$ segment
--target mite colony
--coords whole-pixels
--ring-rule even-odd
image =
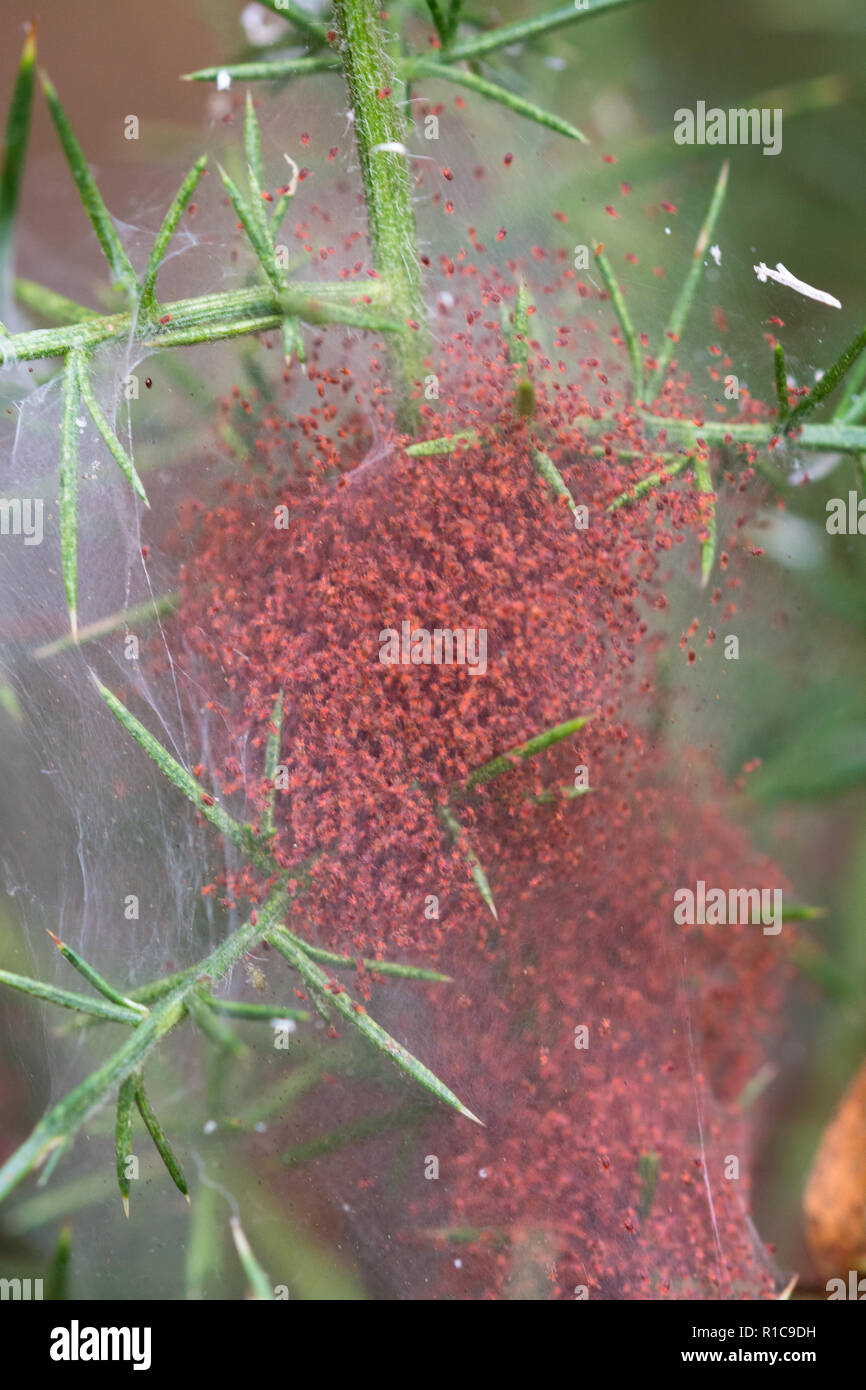
[[[672,887],[702,878],[724,888],[782,880],[719,815],[713,773],[669,764],[646,730],[668,583],[675,569],[697,571],[706,503],[688,476],[610,512],[612,501],[661,464],[623,393],[621,367],[598,331],[594,291],[569,268],[530,296],[559,318],[553,357],[531,341],[530,393],[508,360],[499,316],[513,308],[514,286],[462,254],[440,265],[450,293],[439,300],[436,405],[420,400],[424,438],[477,430],[478,440],[432,457],[413,457],[392,423],[381,344],[341,347],[333,334],[314,341],[304,376],[287,368],[288,405],[233,395],[224,410],[245,413],[251,465],[225,485],[219,505],[201,517],[193,558],[183,569],[176,637],[208,711],[209,769],[222,795],[265,809],[274,784],[264,778],[264,751],[278,694],[284,703],[273,857],[290,875],[315,856],[289,917],[294,931],[331,950],[432,963],[456,982],[376,995],[380,1017],[410,1044],[421,1021],[430,1064],[485,1118],[484,1131],[433,1113],[418,1146],[439,1156],[441,1178],[403,1195],[386,1190],[387,1138],[325,1161],[367,1220],[419,1250],[417,1294],[444,1297],[772,1297],[775,1273],[748,1220],[749,1123],[733,1102],[764,1060],[785,973],[783,948],[746,927],[675,927],[670,910]],[[460,665],[385,665],[378,660],[380,630],[403,618],[415,628],[485,628],[489,639],[484,677]],[[717,482],[729,534],[712,603],[726,620],[735,612],[737,536],[754,502],[749,454]],[[473,768],[540,731],[577,715],[592,717],[580,734],[463,796],[458,791]],[[590,518],[584,530],[530,463],[538,440]],[[228,904],[262,900],[267,885],[247,868],[207,888]],[[663,415],[694,417],[697,403],[672,371],[654,408]],[[481,898],[467,863],[468,846],[485,868],[498,917]],[[591,768],[591,792],[569,798],[576,763]],[[459,838],[446,836],[438,809],[448,801],[459,818]],[[697,620],[681,643],[694,660]],[[375,982],[361,972],[358,982],[366,999]],[[272,522],[288,506],[289,527]]]

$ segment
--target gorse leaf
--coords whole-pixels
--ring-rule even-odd
[[[458,452],[461,448],[470,447],[479,442],[481,437],[478,431],[474,430],[457,431],[454,435],[423,441],[419,441],[407,447],[406,453],[413,457],[428,457],[448,455]]]
[[[486,873],[476,853],[466,839],[465,831],[451,808],[446,804],[440,804],[437,808],[439,817],[453,843],[461,848],[475,883],[484,902],[494,918],[498,921],[498,913]]]
[[[260,129],[251,92],[246,93],[244,132],[246,160],[250,176],[250,187],[252,198],[259,199],[265,183]]]
[[[235,211],[245,231],[262,269],[272,286],[278,291],[283,290],[283,279],[276,264],[275,255],[260,200],[258,207],[253,207],[243,196],[226,170],[221,165],[219,169],[221,177]]]
[[[83,626],[78,629],[77,642],[80,646],[134,623],[152,621],[164,613],[171,612],[177,606],[178,596],[172,592],[144,600],[139,604]],[[71,635],[67,634],[32,651],[32,658],[37,661],[47,660],[74,645]]]
[[[341,988],[337,991],[329,990],[329,978],[282,927],[276,927],[266,933],[266,937],[293,967],[312,990],[324,996],[330,1006],[412,1078],[446,1104],[477,1123],[481,1123],[435,1075],[395,1040],[377,1023]]]
[[[151,1137],[173,1181],[189,1203],[190,1199],[185,1178],[164,1131],[151,1106],[145,1091],[142,1077],[139,1072],[135,1077],[135,1100],[140,1114]]]
[[[147,1014],[147,1008],[119,992],[76,952],[49,930],[48,933],[63,956],[99,993],[116,1005],[126,1010],[132,1010],[142,1016]]]
[[[403,60],[400,70],[404,80],[409,81],[423,77],[437,78],[464,87],[508,108],[516,114],[520,115],[567,137],[586,143],[588,138],[571,123],[477,74],[425,57],[411,57]]]
[[[124,249],[53,85],[45,74],[41,74],[42,84],[50,112],[81,200],[93,227],[110,268],[113,282],[122,286],[132,304],[136,303],[139,293],[137,277]]]
[[[120,1086],[118,1094],[115,1139],[117,1177],[125,1216],[129,1219],[129,1206],[130,1180],[127,1174],[128,1163],[132,1153],[132,1134],[133,1110],[135,1103],[136,1077],[132,1074]]]
[[[562,723],[532,737],[523,743],[494,758],[469,774],[464,785],[466,791],[483,784],[513,769],[516,763],[527,760],[556,745],[583,728],[589,721],[590,716],[580,716]]]
[[[266,873],[270,873],[272,867],[265,851],[258,848],[248,832],[248,827],[241,826],[230,814],[205,792],[200,784],[131,713],[96,677],[92,676],[99,693],[112,712],[173,785],[181,791],[203,816],[207,819],[232,843]]]
[[[264,776],[267,781],[273,782],[277,774],[281,744],[281,736],[283,720],[283,697],[281,692],[276,698],[271,717],[273,728],[269,730],[265,749]],[[267,804],[261,818],[261,833],[266,840],[273,835],[275,828],[275,805],[276,787],[271,787]]]
[[[45,1280],[45,1300],[50,1301],[64,1301],[68,1299],[72,1225],[71,1221],[65,1220],[61,1227]]]
[[[284,1019],[296,1021],[307,1021],[311,1018],[309,1012],[295,1008],[250,1003],[225,999],[208,994],[204,1000],[210,1009],[219,1014],[251,1021],[271,1021]]]
[[[838,420],[847,420],[852,423],[856,421],[861,410],[860,402],[862,397],[858,398],[857,394],[866,379],[866,353],[863,353],[846,376],[845,387],[840,398],[834,417]]]
[[[184,211],[206,166],[208,156],[202,155],[193,166],[185,178],[168,210],[152,247],[142,280],[141,299],[148,312],[153,312],[156,306],[155,297],[155,286],[158,273],[169,244]]]
[[[438,0],[426,0],[426,4],[438,34],[443,43],[447,42],[449,34],[449,25],[448,20],[444,14]]]
[[[576,22],[610,10],[624,8],[637,0],[586,0],[579,8],[573,0],[570,4],[541,15],[499,26],[477,36],[447,48],[448,60],[476,58],[504,47],[518,44]]]
[[[641,479],[628,491],[621,494],[609,504],[608,511],[612,511],[637,500],[656,487],[664,485],[684,470],[692,461],[692,455],[684,455],[680,458],[672,461],[662,470],[652,472]]]
[[[63,393],[59,471],[59,507],[61,558],[64,586],[73,637],[77,638],[78,476],[79,451],[78,414],[83,354],[74,349],[67,354],[63,378]]]
[[[132,1003],[123,1007],[49,985],[0,969],[0,983],[21,992],[57,1005],[109,1021],[133,1026],[140,1022],[142,1015],[137,1006]]]
[[[80,391],[88,411],[102,438],[136,495],[149,507],[150,505],[143,485],[132,460],[128,455],[98,403],[91,384],[87,359],[82,354],[78,359],[79,374],[78,378]]]
[[[708,210],[693,251],[692,260],[680,293],[676,300],[665,332],[662,349],[650,385],[651,394],[655,395],[661,389],[675,346],[683,331],[694,300],[703,265],[703,260],[723,205],[728,183],[729,161],[725,159],[718,176]]]
[[[706,536],[701,542],[701,586],[706,587],[711,573],[715,557],[716,543],[716,498],[706,456],[701,453],[694,455],[694,469],[697,485],[703,495],[702,514]]]
[[[182,81],[216,81],[226,79],[242,82],[262,80],[273,81],[293,76],[309,75],[329,71],[340,72],[340,61],[329,54],[319,57],[307,57],[243,63],[205,68],[183,75]]]
[[[327,27],[319,22],[310,14],[292,0],[261,0],[261,3],[285,20],[289,21],[308,38],[322,44],[328,42],[328,32]]]
[[[274,1301],[275,1296],[274,1290],[263,1268],[254,1255],[240,1222],[237,1216],[231,1216],[230,1222],[233,1241],[248,1281],[253,1299]]]
[[[866,347],[866,328],[846,348],[816,384],[808,396],[801,399],[788,416],[785,423],[786,432],[796,427],[796,422],[813,409],[837,387]]]
[[[527,369],[529,358],[529,295],[525,282],[521,280],[515,301],[512,324],[508,336],[508,359],[511,364]]]
[[[55,321],[62,324],[72,324],[94,319],[99,316],[94,311],[60,294],[26,278],[16,277],[13,283],[13,289],[18,302],[38,315]]]
[[[603,281],[618,319],[629,354],[633,389],[636,401],[642,397],[644,371],[640,345],[620,288],[602,244],[595,242],[593,246],[596,259]]]
[[[312,958],[332,965],[336,968],[349,969],[356,969],[359,963],[367,970],[385,976],[406,978],[448,983],[452,982],[451,977],[430,969],[370,958],[356,959],[335,953],[301,940],[285,928],[288,933],[303,950]]]
[[[18,67],[7,116],[0,159],[0,291],[6,284],[13,238],[14,224],[30,129],[34,84],[36,45],[36,25],[31,23]]]
[[[532,446],[530,451],[533,467],[540,477],[544,479],[555,495],[564,499],[573,514],[577,514],[577,506],[557,467],[548,454],[544,451]]]
[[[240,1058],[247,1056],[248,1050],[235,1033],[216,1016],[209,1006],[208,997],[202,989],[198,988],[187,997],[187,1010],[193,1021],[204,1035],[217,1047],[234,1056]]]

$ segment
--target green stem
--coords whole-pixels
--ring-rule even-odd
[[[195,987],[198,976],[206,975],[215,981],[221,978],[284,916],[289,899],[283,890],[272,893],[265,907],[259,910],[257,923],[247,922],[225,941],[193,971],[185,975],[175,989],[156,1005],[148,1017],[140,1022],[125,1044],[42,1118],[29,1137],[10,1157],[0,1170],[0,1202],[31,1171],[40,1165],[53,1149],[81,1126],[91,1114],[134,1072],[140,1069],[145,1059],[173,1027],[185,1016],[187,998]]]
[[[5,351],[21,362],[63,355],[74,347],[88,353],[101,344],[113,341],[128,342],[132,337],[142,346],[154,349],[208,341],[280,328],[284,317],[289,313],[310,324],[345,323],[378,331],[401,331],[401,325],[379,309],[387,294],[387,287],[364,281],[363,285],[339,283],[286,288],[279,292],[265,285],[163,304],[162,323],[141,314],[124,313],[88,318],[76,323],[14,335],[3,341]],[[361,302],[362,297],[374,301],[370,306]]]
[[[411,401],[412,385],[421,377],[428,338],[417,251],[417,238],[409,178],[405,123],[391,93],[396,78],[388,58],[375,0],[335,0],[334,9],[340,36],[340,53],[352,109],[375,268],[390,285],[390,310],[400,326],[400,337],[392,344],[390,357],[399,417],[405,429],[414,429],[418,414]]]
[[[719,448],[725,446],[752,445],[759,449],[768,449],[772,440],[780,440],[795,451],[835,451],[858,454],[866,451],[866,426],[832,422],[820,425],[806,424],[798,428],[790,440],[783,432],[777,420],[753,423],[716,421],[699,424],[687,419],[662,417],[641,411],[641,419],[653,439],[664,433],[667,445],[681,445],[694,452],[698,447]],[[575,427],[588,434],[598,434],[608,427],[605,421],[600,424],[587,416],[577,416],[574,421]]]

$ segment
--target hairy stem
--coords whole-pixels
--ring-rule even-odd
[[[405,145],[406,125],[391,92],[397,79],[387,54],[375,0],[335,0],[334,8],[340,35],[340,55],[352,107],[375,269],[389,282],[389,309],[401,328],[390,347],[391,370],[398,398],[398,416],[407,428],[414,428],[416,414],[410,399],[413,385],[423,374],[423,360],[427,346],[426,318],[417,253],[417,239]]]
[[[339,283],[286,288],[279,292],[265,285],[163,304],[159,320],[130,312],[90,317],[72,324],[0,338],[0,353],[21,361],[62,355],[74,347],[89,352],[102,343],[132,339],[151,349],[209,341],[279,328],[288,313],[307,323],[344,323],[377,331],[398,331],[399,323],[380,308],[388,289],[365,282],[363,286]]]

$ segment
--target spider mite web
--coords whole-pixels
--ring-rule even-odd
[[[212,388],[212,410],[158,358],[144,363],[122,350],[101,358],[95,388],[135,457],[154,506],[145,519],[82,411],[80,494],[80,621],[82,626],[170,591],[181,598],[177,616],[119,627],[73,651],[49,651],[65,627],[55,500],[58,381],[31,387],[12,423],[4,491],[45,497],[45,541],[0,552],[8,603],[2,664],[17,723],[9,773],[22,821],[5,841],[2,867],[40,976],[51,977],[38,930],[48,925],[115,978],[136,981],[194,960],[236,924],[263,887],[187,808],[104,708],[90,681],[91,669],[237,814],[257,819],[265,803],[263,751],[275,694],[287,704],[281,752],[291,789],[276,799],[276,852],[287,869],[324,847],[292,924],[323,946],[432,963],[455,978],[447,988],[359,977],[364,1004],[487,1121],[484,1132],[439,1111],[275,1180],[278,1194],[330,1202],[327,1229],[346,1239],[371,1288],[387,1296],[448,1297],[731,1297],[773,1293],[777,1275],[748,1218],[749,1122],[736,1101],[770,1047],[785,967],[782,949],[753,927],[686,932],[671,925],[672,891],[701,877],[719,886],[778,886],[778,875],[713,808],[720,799],[709,768],[692,777],[661,759],[646,728],[653,697],[653,654],[665,634],[666,588],[695,585],[702,504],[688,484],[606,519],[606,507],[653,459],[625,406],[624,357],[610,346],[611,313],[588,276],[568,275],[573,252],[558,219],[525,210],[526,184],[518,185],[519,222],[504,226],[515,171],[537,144],[509,131],[514,157],[476,174],[456,122],[447,165],[414,138],[417,205],[428,271],[438,400],[425,404],[425,434],[478,428],[483,444],[438,460],[409,459],[390,420],[384,343],[340,328],[308,333],[308,369],[283,372],[277,346],[201,349],[183,358]],[[345,116],[332,112],[301,130],[291,156],[309,167],[284,228],[304,278],[342,273],[364,285],[370,261]],[[554,506],[527,461],[529,425],[514,420],[512,379],[497,322],[521,274],[529,281],[538,425],[572,495],[590,507],[590,528],[577,534],[566,506]],[[475,767],[538,730],[583,712],[594,716],[581,735],[480,790],[460,811],[499,908],[495,923],[430,804]],[[194,233],[166,270],[170,295],[244,281],[250,261],[211,181],[203,186]],[[449,667],[382,670],[378,631],[404,618],[422,626],[486,627],[491,663],[484,676]],[[358,1118],[383,1104],[378,1081],[310,1097],[292,1126]],[[76,1047],[51,1047],[52,1089],[59,1094],[81,1069]],[[750,505],[733,473],[722,489],[720,539]],[[590,767],[591,795],[550,805],[544,794],[572,782],[576,763]],[[268,169],[279,166],[286,115],[262,112]],[[609,413],[611,454],[599,460],[580,420]],[[278,1129],[248,1147],[252,1167],[285,1139]],[[682,377],[668,405],[693,411],[696,392]],[[290,530],[273,527],[277,505],[289,506]],[[121,383],[137,375],[140,397],[127,403]],[[728,1155],[739,1159],[740,1178],[722,1177]],[[423,1177],[428,1156],[438,1159],[439,1178]]]

